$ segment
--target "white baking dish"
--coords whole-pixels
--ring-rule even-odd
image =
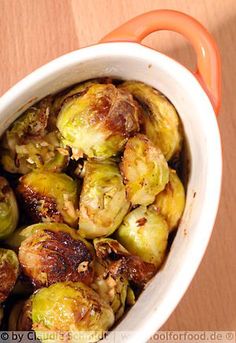
[[[75,51],[58,58],[35,71],[18,83],[2,96],[0,100],[0,134],[28,107],[48,94],[56,92],[73,84],[91,78],[109,76],[117,78],[139,80],[151,85],[159,90],[169,98],[176,108],[182,120],[190,152],[190,172],[187,190],[187,199],[185,211],[166,263],[150,283],[135,304],[115,330],[128,332],[126,338],[117,335],[116,341],[135,342],[144,342],[165,322],[180,300],[190,283],[199,265],[207,246],[213,227],[217,211],[220,194],[221,183],[222,163],[220,137],[214,109],[208,97],[198,81],[193,74],[180,64],[162,54],[135,42],[127,42],[128,40],[138,41],[148,33],[161,28],[169,28],[183,33],[182,29],[177,29],[170,26],[175,17],[178,22],[180,15],[183,21],[189,20],[197,25],[194,20],[180,13],[168,11],[156,11],[145,15],[145,26],[140,28],[140,16],[105,39],[107,40],[127,40],[123,42],[116,42],[102,43]],[[208,82],[202,66],[198,60],[201,77],[205,82],[213,103],[218,111],[219,93],[213,89],[220,88],[219,77]],[[211,52],[206,49],[205,54],[213,58],[212,64],[218,63],[215,73],[219,73],[219,61],[216,50]],[[128,31],[132,25],[137,28],[132,37]],[[199,47],[198,57],[203,58],[204,53]],[[165,15],[166,25],[164,25],[162,15]],[[209,38],[208,33],[204,31],[205,37]],[[195,30],[190,24],[189,30]],[[210,84],[215,81],[218,85]],[[152,26],[157,23],[157,28]],[[177,23],[178,28],[182,25]]]

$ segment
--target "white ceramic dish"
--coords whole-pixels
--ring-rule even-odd
[[[103,43],[78,50],[58,58],[35,71],[18,83],[0,98],[0,115],[1,121],[0,134],[27,108],[35,102],[51,93],[56,92],[77,82],[96,77],[111,76],[116,78],[140,80],[158,89],[170,99],[178,111],[182,121],[189,146],[191,158],[186,207],[179,229],[166,262],[164,266],[141,295],[138,301],[127,314],[125,318],[116,328],[116,332],[121,331],[129,332],[125,339],[118,336],[115,342],[145,342],[165,322],[180,300],[190,283],[199,265],[207,246],[213,228],[218,206],[221,184],[222,163],[220,137],[214,110],[208,97],[192,73],[178,63],[162,54],[136,43],[130,42],[116,42],[112,43]],[[156,10],[157,21],[159,15]]]

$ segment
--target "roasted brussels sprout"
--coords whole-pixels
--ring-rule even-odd
[[[176,228],[183,213],[185,205],[185,193],[183,185],[178,176],[175,170],[170,170],[169,182],[161,193],[158,194],[155,200],[154,205],[158,212],[159,213],[164,216],[165,220],[166,220],[170,231]]]
[[[75,95],[65,101],[59,113],[57,121],[57,126],[63,137],[64,144],[72,148],[73,158],[76,159],[83,157],[84,154],[91,158],[95,157],[100,159],[104,159],[115,155],[122,150],[127,138],[134,134],[139,130],[138,113],[138,107],[130,94],[125,91],[117,89],[113,84],[93,84],[84,90],[85,94],[79,95]]]
[[[10,235],[16,228],[18,221],[19,216],[17,203],[13,192],[6,179],[0,176],[0,239],[4,239]]]
[[[33,107],[29,109],[17,120],[13,124],[6,132],[2,140],[2,146],[3,150],[1,156],[1,162],[5,170],[11,173],[16,173],[25,174],[37,168],[53,171],[60,172],[67,166],[69,159],[69,154],[68,150],[62,147],[60,143],[60,135],[57,129],[54,126],[53,131],[50,127],[50,118],[51,98],[47,97]]]
[[[21,300],[15,303],[10,313],[8,323],[8,330],[11,331],[30,331],[32,328],[32,318],[31,320],[32,312],[32,302],[30,297],[27,301],[25,301]]]
[[[127,279],[132,282],[135,286],[142,287],[151,279],[156,272],[156,268],[154,264],[145,262],[138,256],[131,255],[119,242],[113,239],[107,238],[94,239],[94,245],[95,249],[99,262],[109,270],[110,275],[114,278],[121,276],[125,279]]]
[[[33,328],[38,338],[43,342],[47,342],[47,332],[60,332],[57,342],[78,342],[80,343],[95,342],[99,340],[104,332],[110,328],[114,322],[114,315],[110,306],[104,301],[100,297],[96,292],[82,283],[64,282],[54,284],[47,288],[40,289],[37,293],[32,296],[32,314]],[[79,331],[82,334],[78,337]]]
[[[180,119],[173,105],[160,92],[141,82],[116,80],[108,78],[99,78],[86,81],[44,98],[23,113],[6,131],[0,139],[0,166],[4,176],[9,177],[9,185],[5,178],[0,176],[0,238],[4,247],[0,249],[0,326],[4,312],[3,329],[7,323],[10,331],[32,331],[35,338],[43,343],[90,343],[99,341],[115,322],[121,318],[128,307],[135,304],[136,299],[163,263],[167,252],[168,234],[178,226],[185,204],[185,190],[178,176],[184,156],[182,152],[183,130]],[[22,213],[19,219],[19,209]]]
[[[14,251],[6,249],[0,248],[0,303],[4,302],[5,301],[12,290],[14,286],[18,276],[19,272],[19,264],[17,256]]]
[[[133,81],[126,81],[119,87],[122,89],[131,93],[139,102],[142,105],[144,114],[142,119],[144,132],[148,138],[152,140],[154,144],[160,148],[167,160],[169,160],[175,155],[179,153],[181,149],[182,139],[182,129],[179,117],[174,107],[166,97],[155,89],[141,82]]]
[[[160,215],[152,208],[148,208],[144,206],[140,206],[129,213],[124,219],[122,224],[116,233],[116,237],[121,244],[131,253],[137,255],[145,261],[153,264],[158,268],[164,260],[167,244],[168,234],[168,226],[166,222],[161,215]]]
[[[94,270],[95,268],[95,273],[94,280],[91,286],[100,296],[104,300],[110,305],[115,315],[115,319],[118,320],[122,316],[124,312],[127,294],[128,288],[128,280],[120,275],[115,276],[110,274],[109,270],[97,261],[96,260]]]
[[[156,195],[164,189],[169,179],[169,171],[167,163],[161,151],[156,147],[153,144],[146,136],[139,134],[138,135],[129,139],[125,147],[123,159],[121,165],[121,171],[124,177],[128,198],[132,203],[134,205],[140,204],[141,205],[148,205],[154,202]]]
[[[129,208],[130,204],[126,198],[125,186],[123,184],[121,175],[117,166],[113,161],[86,161],[84,169],[84,179],[82,191],[80,198],[80,207],[79,230],[81,236],[88,238],[92,238],[109,235],[113,233],[121,223]]]
[[[43,224],[36,224],[29,227],[28,232],[29,236],[24,239],[19,249],[19,258],[24,274],[31,278],[36,287],[48,286],[54,283],[62,281],[80,281],[89,284],[93,281],[93,263],[94,257],[92,245],[80,237],[76,231],[64,224],[50,223],[45,223]]]
[[[78,191],[77,182],[65,174],[59,173],[34,171],[21,177],[17,190],[23,206],[27,214],[33,222],[37,222],[41,221],[48,222],[64,222],[71,226],[75,227],[78,222]]]

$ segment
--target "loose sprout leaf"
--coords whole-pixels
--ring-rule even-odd
[[[128,198],[133,205],[148,205],[154,202],[155,196],[165,188],[165,186],[169,179],[169,171],[167,163],[161,151],[156,147],[153,144],[146,136],[139,134],[138,135],[129,139],[126,145],[121,165],[121,171],[124,177]]]
[[[155,89],[148,85],[137,81],[126,81],[119,87],[131,93],[139,102],[143,108],[143,116],[142,121],[143,127],[143,131],[152,142],[158,147],[159,147],[168,161],[180,152],[183,138],[182,129],[180,120],[175,108],[165,96]]]
[[[128,137],[134,134],[139,130],[138,113],[138,106],[130,94],[122,90],[117,89],[113,84],[92,84],[87,90],[85,94],[73,96],[65,101],[58,115],[57,126],[63,137],[64,144],[72,148],[73,158],[76,159],[83,157],[84,154],[91,158],[95,157],[99,159],[107,158],[115,155],[122,150]]]
[[[165,254],[167,245],[168,233],[168,226],[166,222],[163,217],[159,214],[152,207],[148,208],[144,206],[140,206],[129,213],[124,219],[123,223],[119,228],[116,233],[116,237],[121,244],[131,253],[137,255],[145,261],[153,264],[157,267],[159,267],[165,258]]]
[[[130,204],[126,197],[125,187],[117,165],[113,161],[107,160],[105,161],[86,161],[84,168],[84,176],[82,192],[80,198],[80,208],[79,231],[82,236],[88,238],[93,238],[110,235],[118,228],[129,209]]]

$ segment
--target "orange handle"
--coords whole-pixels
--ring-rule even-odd
[[[216,114],[219,112],[221,101],[221,61],[219,51],[215,41],[208,31],[195,19],[181,12],[170,10],[156,10],[141,15],[134,18],[113,31],[102,39],[101,42],[128,41],[140,43],[146,36],[155,31],[164,30],[170,30],[181,34],[188,39],[195,49],[197,56],[197,69],[195,75],[210,99]]]

